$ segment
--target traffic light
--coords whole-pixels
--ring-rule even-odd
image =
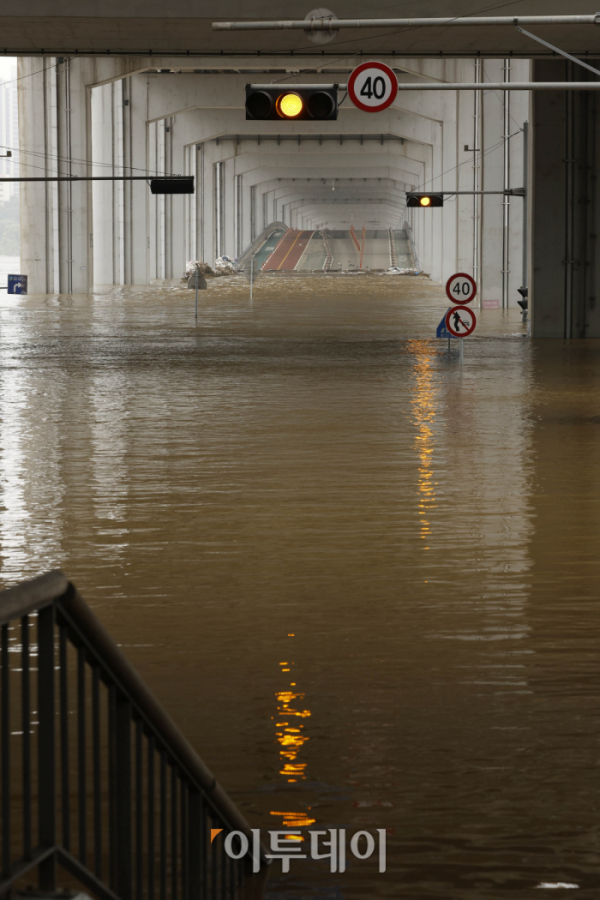
[[[158,177],[150,180],[151,194],[183,194],[194,193],[194,176],[174,176],[172,177]]]
[[[312,87],[256,85],[246,85],[246,120],[336,120],[338,115],[338,85],[329,86],[317,85]]]
[[[444,203],[444,193],[407,192],[406,196],[407,200],[407,207],[429,208],[436,207],[442,207]]]

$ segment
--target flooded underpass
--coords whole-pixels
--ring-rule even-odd
[[[528,341],[517,310],[478,310],[479,325],[459,367],[457,348],[433,337],[448,304],[441,288],[423,277],[260,277],[252,301],[243,278],[212,280],[200,297],[198,326],[194,326],[193,293],[180,287],[104,289],[92,296],[4,298],[0,310],[0,562],[3,587],[58,566],[72,579],[176,722],[255,827],[386,831],[387,872],[379,874],[376,859],[348,859],[345,873],[329,874],[329,861],[293,860],[288,875],[274,862],[268,898],[343,900],[520,897],[539,885],[578,884],[581,897],[600,897],[597,801],[600,746],[600,631],[598,529],[600,514],[600,341]]]

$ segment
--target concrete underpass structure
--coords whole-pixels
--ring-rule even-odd
[[[320,237],[308,243],[294,264],[300,271],[323,268],[322,232],[329,236],[333,270],[360,268],[360,235],[367,232],[363,268],[384,268],[391,262],[389,234],[412,236],[419,269],[440,283],[456,270],[474,274],[483,305],[515,306],[529,268],[533,336],[597,336],[600,330],[595,293],[595,171],[599,152],[595,134],[596,93],[486,90],[486,83],[592,79],[597,76],[570,63],[546,60],[551,53],[510,27],[460,27],[378,32],[355,28],[321,45],[302,32],[212,32],[213,21],[290,17],[289,7],[283,3],[203,4],[201,11],[186,0],[168,8],[82,5],[77,17],[64,15],[40,0],[18,16],[4,15],[6,52],[19,53],[20,154],[22,175],[104,175],[187,174],[195,176],[195,195],[153,196],[144,181],[22,182],[22,266],[35,293],[83,293],[105,284],[142,284],[180,278],[189,259],[212,261],[223,254],[238,259],[271,223]],[[286,83],[345,83],[353,68],[369,57],[391,64],[401,83],[478,83],[481,90],[400,91],[391,108],[376,114],[361,112],[344,98],[336,121],[309,122],[245,121],[244,101],[247,82]],[[574,54],[595,53],[600,49],[599,29],[543,27],[538,32]],[[405,194],[413,189],[462,193],[446,198],[443,209],[406,210]],[[450,11],[447,3],[434,2],[427,15],[476,14],[474,1]],[[529,183],[529,227],[524,234],[523,197],[503,193]],[[334,11],[341,18],[360,14],[356,0],[343,0]],[[540,12],[530,0],[511,5],[511,16]],[[528,179],[524,171],[524,125],[529,121]],[[30,44],[24,48],[17,23],[26,28]],[[394,15],[415,12],[405,3]],[[578,12],[593,12],[589,1]]]

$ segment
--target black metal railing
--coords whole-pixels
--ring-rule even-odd
[[[262,850],[254,857],[250,826],[146,687],[81,596],[61,572],[53,572],[0,593],[0,628],[1,862],[0,895],[23,884],[37,868],[40,891],[54,892],[58,886],[57,867],[102,900],[226,900],[262,898],[267,865]],[[234,831],[248,837],[248,852],[237,861],[225,853],[223,837]],[[218,840],[211,842],[211,829],[224,829]]]

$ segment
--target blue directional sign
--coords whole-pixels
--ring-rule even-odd
[[[27,294],[27,275],[14,275],[8,274],[8,294]]]
[[[446,317],[448,310],[444,313],[442,320],[437,327],[436,334],[436,338],[450,338],[455,336],[450,333],[446,327]]]

